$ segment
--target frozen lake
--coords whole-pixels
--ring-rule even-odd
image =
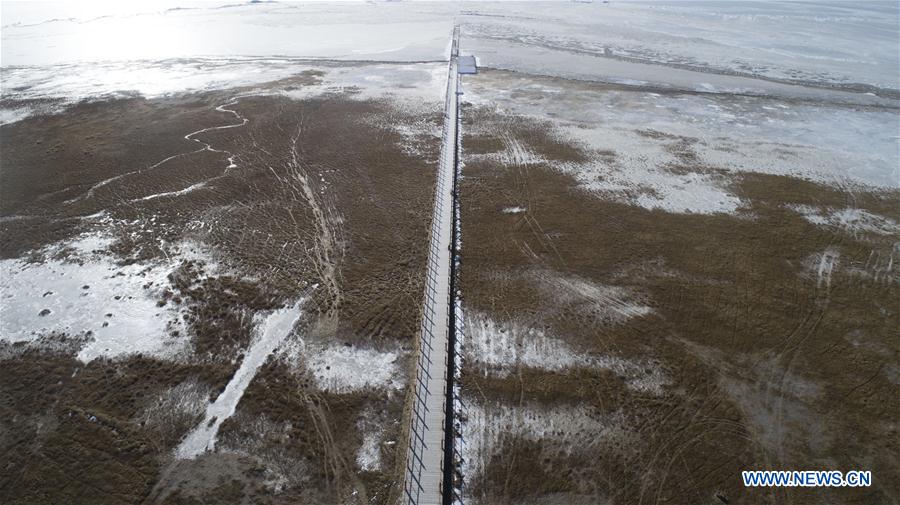
[[[149,7],[94,4],[76,7],[51,2],[40,6],[18,2],[3,2],[2,67],[95,61],[160,60],[177,58],[254,57],[330,58],[342,60],[429,61],[446,59],[448,35],[455,20],[464,26],[461,49],[478,55],[483,66],[578,77],[682,83],[684,70],[709,74],[690,85],[753,87],[748,81],[723,81],[721,76],[759,77],[778,82],[827,84],[852,89],[897,91],[900,68],[900,43],[897,30],[900,13],[896,2],[753,2],[667,2],[564,3],[560,2],[444,3],[327,3],[216,4],[165,1]],[[665,73],[653,68],[660,65],[671,67]]]

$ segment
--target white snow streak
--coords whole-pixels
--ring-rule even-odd
[[[833,209],[824,209],[806,205],[789,205],[788,207],[802,215],[808,222],[821,226],[828,226],[841,229],[854,235],[864,232],[882,235],[900,234],[900,224],[889,218],[870,213],[862,209],[855,208]]]
[[[203,420],[181,443],[176,450],[176,457],[184,459],[191,459],[214,448],[218,431],[223,421],[232,416],[244,392],[259,368],[293,329],[301,315],[301,300],[293,306],[277,310],[264,317],[257,316],[256,337],[246,353],[241,365],[224,390],[214,403],[210,404]]]
[[[497,405],[486,406],[475,402],[466,402],[466,418],[462,424],[462,438],[461,451],[463,458],[461,469],[464,476],[473,477],[480,475],[482,470],[500,448],[500,443],[505,437],[514,436],[555,446],[563,447],[568,451],[590,450],[599,446],[615,447],[627,444],[632,435],[627,431],[624,417],[619,413],[599,414],[585,407],[571,407],[565,406],[546,408],[534,405],[517,406]]]
[[[623,378],[627,389],[660,397],[664,392],[663,388],[671,382],[658,364],[648,360],[630,360],[616,356],[579,353],[561,339],[548,336],[543,331],[515,323],[500,324],[483,313],[467,312],[465,325],[466,333],[463,353],[466,368],[480,371],[483,375],[507,376],[518,367],[524,367],[552,371],[562,371],[575,368],[591,368],[608,370]]]
[[[832,273],[838,262],[840,255],[839,251],[833,248],[828,248],[821,254],[817,270],[817,287],[822,288],[823,283],[827,289],[830,289]]]
[[[551,273],[541,276],[544,286],[559,303],[573,305],[608,323],[620,323],[630,319],[644,316],[653,312],[652,308],[644,304],[641,296],[624,287],[593,282],[577,277],[564,277]]]
[[[206,182],[201,182],[192,185],[188,187],[181,190],[168,192],[159,193],[150,195],[137,199],[137,201],[146,201],[164,197],[175,196],[180,196],[189,193],[206,186]]]

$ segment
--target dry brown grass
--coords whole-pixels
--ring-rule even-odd
[[[235,116],[213,110],[244,89],[151,100],[133,99],[79,105],[62,115],[33,118],[2,128],[1,257],[18,257],[91,228],[81,217],[105,210],[111,220],[108,231],[118,238],[111,251],[122,263],[143,263],[165,258],[168,244],[192,239],[214,250],[223,270],[211,276],[200,262],[186,262],[171,277],[172,286],[158,303],[185,306],[194,358],[186,365],[138,357],[80,365],[71,353],[7,352],[0,380],[3,450],[8,462],[0,467],[4,503],[140,503],[156,485],[165,503],[347,503],[354,489],[373,503],[386,503],[396,486],[402,444],[382,447],[383,471],[360,473],[354,458],[361,439],[355,423],[366,407],[388,418],[383,436],[398,439],[403,396],[374,391],[330,395],[316,390],[300,372],[272,362],[263,368],[247,391],[235,419],[265,418],[292,426],[288,440],[267,440],[249,455],[216,454],[171,466],[171,451],[195,420],[188,413],[142,427],[148,402],[185,382],[197,381],[217,396],[233,374],[253,334],[252,316],[307,295],[305,327],[322,341],[397,347],[410,345],[416,334],[438,141],[419,143],[424,155],[408,155],[392,123],[422,121],[388,102],[349,100],[347,96],[329,95],[302,101],[276,96],[244,97],[230,107],[250,121],[244,127],[211,131],[195,136],[218,150],[186,154],[150,170],[137,171],[167,157],[202,147],[182,137],[201,128],[236,123]],[[277,492],[265,482],[272,466],[285,463],[265,458],[275,449],[294,454],[309,472],[301,486],[295,483]],[[222,425],[221,437],[230,440],[251,439],[257,435],[233,419]],[[151,194],[179,190],[201,181],[205,186],[189,194],[139,200]],[[313,75],[271,83],[272,89],[291,89],[316,79]],[[235,155],[236,168],[226,170],[228,153]],[[130,174],[93,189],[98,182],[126,173]],[[167,481],[157,486],[163,468]]]
[[[669,380],[661,397],[634,391],[612,372],[588,368],[554,372],[518,367],[507,377],[486,376],[464,363],[462,383],[466,397],[488,409],[532,402],[549,407],[587,406],[597,413],[622,412],[637,443],[620,453],[566,446],[550,436],[537,440],[511,435],[502,439],[481,475],[468,476],[465,487],[476,503],[657,503],[802,503],[842,502],[891,503],[900,496],[900,489],[888,481],[865,490],[752,490],[742,487],[741,469],[866,468],[881,476],[900,472],[895,456],[893,421],[900,409],[887,368],[896,369],[899,314],[891,301],[900,298],[900,285],[895,277],[882,281],[851,273],[849,266],[861,267],[872,253],[891,254],[896,237],[864,233],[855,235],[812,225],[784,204],[807,204],[833,208],[856,207],[900,221],[900,193],[846,191],[781,175],[745,174],[732,177],[731,191],[751,203],[742,215],[689,215],[652,211],[607,200],[580,190],[574,178],[555,169],[556,162],[580,160],[585,154],[575,147],[571,156],[560,153],[568,147],[526,119],[467,109],[462,116],[498,139],[510,134],[549,163],[503,164],[487,158],[467,160],[461,185],[463,236],[461,284],[466,309],[547,331],[584,355],[656,360]],[[602,320],[545,288],[547,275],[617,286],[642,294],[653,313],[617,324]],[[842,261],[826,290],[809,269],[809,261],[828,247],[838,250]],[[463,138],[463,151],[481,153],[503,148],[481,136]],[[693,166],[688,140],[679,146],[680,170],[707,172],[715,167]],[[514,204],[528,208],[523,214],[505,214],[499,211]]]

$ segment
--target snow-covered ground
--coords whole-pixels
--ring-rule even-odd
[[[177,245],[167,260],[148,264],[119,265],[107,250],[114,241],[111,236],[98,232],[82,235],[73,241],[55,244],[40,252],[45,261],[30,261],[26,259],[0,259],[0,339],[12,342],[31,341],[56,334],[82,338],[86,341],[77,358],[86,363],[98,357],[113,357],[135,354],[173,357],[184,351],[188,341],[182,318],[185,308],[171,304],[159,307],[163,291],[171,286],[168,277],[184,260],[203,260],[209,273],[215,270],[215,263],[206,249],[198,244],[188,243]]]
[[[297,369],[309,373],[318,389],[338,393],[346,393],[370,389],[380,389],[390,392],[402,390],[406,382],[401,370],[403,354],[400,350],[381,350],[342,345],[338,343],[309,342],[300,335],[284,344],[281,354],[285,361]]]
[[[371,64],[353,65],[316,65],[313,61],[281,58],[235,58],[128,62],[102,62],[70,63],[42,66],[3,68],[3,98],[14,101],[29,101],[0,108],[0,124],[14,123],[35,114],[58,113],[81,100],[101,100],[134,96],[156,98],[173,94],[248,87],[247,95],[259,95],[271,92],[254,86],[312,71],[318,74],[316,83],[277,92],[295,99],[307,99],[327,93],[353,91],[345,96],[354,99],[390,99],[400,106],[427,113],[423,105],[441,95],[445,86],[446,65],[442,63]],[[53,102],[37,102],[49,99]]]
[[[331,67],[319,67],[315,69],[323,74],[319,83],[283,92],[283,94],[295,99],[304,99],[335,92],[353,91],[347,94],[348,98],[361,100],[376,99],[390,99],[395,105],[404,107],[411,112],[427,113],[433,111],[433,105],[439,102],[446,87],[446,64],[442,62],[433,63],[415,63],[371,64]]]
[[[362,444],[359,449],[357,456],[357,464],[363,471],[371,471],[380,469],[381,463],[380,451],[378,433],[370,432],[364,435]]]
[[[594,152],[614,152],[616,160],[567,167],[591,189],[620,195],[648,208],[661,208],[678,212],[731,212],[741,206],[740,200],[726,190],[720,177],[712,174],[678,174],[665,168],[679,164],[679,154],[689,153],[695,157],[694,164],[737,172],[745,171],[795,176],[828,184],[900,188],[900,110],[894,107],[853,107],[823,103],[798,103],[771,97],[753,97],[695,93],[663,94],[647,90],[574,84],[570,81],[505,73],[486,73],[464,81],[467,102],[496,110],[555,122],[562,136]],[[627,194],[636,184],[652,190],[640,195]]]
[[[356,464],[361,470],[369,472],[383,470],[381,452],[382,445],[390,447],[396,444],[396,440],[385,440],[385,426],[388,422],[374,408],[366,408],[355,425],[362,435],[362,442],[357,451],[356,456]]]

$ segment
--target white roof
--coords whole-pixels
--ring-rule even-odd
[[[465,56],[460,56],[458,61],[459,65],[459,73],[464,74],[473,74],[477,73],[477,65],[475,57],[471,55],[467,55]]]

